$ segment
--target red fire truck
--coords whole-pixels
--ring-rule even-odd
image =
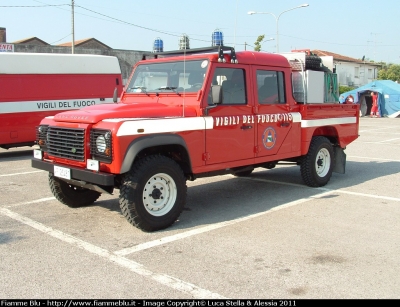
[[[123,88],[120,65],[117,58],[109,56],[33,53],[17,53],[1,52],[0,57],[0,147],[5,148],[25,146],[33,146],[36,139],[36,127],[44,117],[54,115],[63,110],[79,109],[86,106],[112,102],[113,93],[115,89],[121,94]]]
[[[345,173],[345,147],[358,138],[359,120],[358,104],[339,104],[336,75],[320,61],[309,61],[305,52],[278,54],[248,51],[236,52],[232,47],[216,46],[156,54],[137,63],[118,103],[86,107],[80,110],[63,112],[52,117],[43,119],[37,130],[37,144],[41,147],[33,152],[32,167],[48,171],[50,190],[60,202],[71,207],[90,205],[103,193],[112,193],[114,189],[119,189],[119,201],[122,213],[131,224],[145,231],[154,231],[168,227],[177,220],[186,202],[187,180],[230,173],[236,176],[250,176],[255,168],[273,168],[280,162],[291,162],[300,166],[300,173],[306,185],[316,187],[327,185],[333,172]]]

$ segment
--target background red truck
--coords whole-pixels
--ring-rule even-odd
[[[0,147],[5,148],[25,146],[33,146],[36,139],[36,127],[44,117],[54,115],[64,110],[78,109],[87,106],[113,102],[113,93],[115,89],[121,94],[123,87],[120,67],[117,57],[94,55],[85,55],[33,53],[16,53],[2,52],[0,58]]]
[[[305,53],[274,54],[246,51],[236,53],[232,47],[218,46],[216,47],[184,50],[155,54],[152,59],[144,60],[135,65],[132,75],[117,104],[97,105],[74,111],[63,112],[43,120],[38,128],[38,149],[34,151],[32,166],[49,172],[49,184],[52,192],[59,201],[72,207],[89,205],[98,199],[101,193],[112,193],[114,188],[119,189],[119,201],[122,213],[131,224],[147,232],[167,228],[177,220],[186,202],[187,180],[230,173],[236,176],[249,176],[255,168],[273,168],[280,162],[298,164],[303,181],[312,188],[327,185],[333,171],[344,174],[346,158],[344,149],[358,137],[359,117],[359,105],[339,104],[336,76],[320,59],[308,59]]]

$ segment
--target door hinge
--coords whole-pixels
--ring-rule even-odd
[[[210,154],[208,152],[204,152],[206,153],[203,153],[202,157],[203,161],[206,161],[210,159]]]
[[[254,152],[255,154],[259,153],[259,146],[257,145],[255,146],[254,147]]]

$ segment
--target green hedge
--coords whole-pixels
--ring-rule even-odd
[[[341,94],[352,90],[356,88],[355,87],[345,86],[340,85],[339,88],[339,94]]]

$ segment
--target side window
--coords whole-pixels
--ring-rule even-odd
[[[216,68],[212,81],[212,85],[221,85],[223,93],[223,105],[229,105],[236,104],[234,105],[242,104],[246,104],[247,100],[246,97],[245,76],[245,72],[243,69],[225,68]]]
[[[284,82],[283,73],[278,71],[257,70],[257,76],[258,100],[259,104],[277,104],[281,103],[282,104],[286,103],[284,86]]]

